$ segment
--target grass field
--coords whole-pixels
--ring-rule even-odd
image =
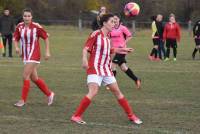
[[[193,40],[184,31],[181,43],[178,49],[178,55],[176,63],[172,61],[166,62],[151,62],[146,58],[152,47],[152,42],[150,36],[150,31],[138,31],[135,36],[129,44],[129,46],[135,48],[135,52],[127,56],[128,66],[132,68],[137,75],[142,78],[142,89],[138,91],[135,87],[134,82],[129,79],[126,75],[119,71],[117,77],[118,82],[121,89],[139,117],[143,120],[144,124],[140,126],[133,125],[127,120],[125,115],[110,92],[102,88],[99,93],[85,113],[84,118],[88,124],[82,126],[70,122],[70,118],[81,99],[87,92],[85,71],[81,67],[81,50],[87,36],[90,31],[85,29],[81,34],[73,27],[55,26],[46,27],[50,35],[52,58],[48,61],[42,60],[39,70],[40,77],[43,77],[50,87],[56,94],[54,105],[47,107],[46,98],[33,83],[31,87],[26,107],[21,108],[17,108],[12,105],[20,98],[22,82],[22,75],[23,63],[15,54],[13,59],[5,58],[0,58],[0,134],[90,134],[171,134],[196,134],[200,133],[200,115],[199,117],[200,109],[200,69],[200,58],[197,54],[197,60],[191,60],[191,54],[193,50],[194,44]]]

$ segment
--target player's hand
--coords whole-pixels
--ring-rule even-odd
[[[195,38],[197,38],[196,34],[194,37]]]
[[[88,69],[88,61],[85,59],[83,59],[82,64],[82,68],[84,69]]]
[[[20,55],[20,50],[17,46],[16,49],[17,50],[15,50],[18,55]]]
[[[45,56],[45,60],[48,60],[50,57],[51,56],[50,53],[46,53]]]
[[[115,51],[116,53],[123,54],[127,54],[134,51],[134,49],[132,48],[116,48]]]

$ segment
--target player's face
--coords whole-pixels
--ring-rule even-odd
[[[31,12],[24,12],[23,15],[23,19],[25,24],[30,24],[32,20],[32,16]]]
[[[10,13],[10,11],[8,10],[4,10],[4,15],[8,16]]]
[[[104,27],[109,31],[113,31],[112,30],[115,24],[114,21],[114,17],[111,17],[108,21],[104,23]]]
[[[170,22],[174,23],[175,21],[175,19],[172,15],[169,19]]]
[[[163,20],[163,16],[162,15],[158,15],[157,17],[157,21],[159,21],[159,22]]]
[[[118,16],[114,16],[113,19],[114,17],[114,22],[116,27],[120,26],[119,25],[120,20]]]

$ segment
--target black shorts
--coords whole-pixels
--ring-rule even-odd
[[[157,45],[159,45],[160,41],[160,39],[158,38],[154,38],[153,41],[154,46]]]
[[[176,39],[166,39],[166,47],[168,48],[172,47],[173,49],[174,47],[177,48],[177,43]]]
[[[200,46],[200,37],[196,38],[195,39],[196,46]]]
[[[126,62],[125,56],[127,55],[121,54],[115,54],[114,58],[113,58],[112,62],[119,65],[120,67],[123,63],[127,63]]]

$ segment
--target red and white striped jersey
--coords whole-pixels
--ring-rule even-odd
[[[110,58],[111,48],[110,39],[103,34],[102,31],[99,31],[95,33],[95,35],[89,37],[85,45],[85,47],[88,51],[90,54],[88,64],[89,68],[87,70],[87,74],[96,74],[100,76],[113,76],[113,74],[111,70],[111,56]]]
[[[40,47],[39,38],[45,39],[48,38],[47,32],[37,23],[31,22],[31,24],[27,27],[26,28],[24,22],[22,22],[18,24],[14,33],[14,35],[13,40],[18,41],[20,40],[21,46],[21,52],[23,60],[25,63],[28,62],[33,62],[40,63]]]

